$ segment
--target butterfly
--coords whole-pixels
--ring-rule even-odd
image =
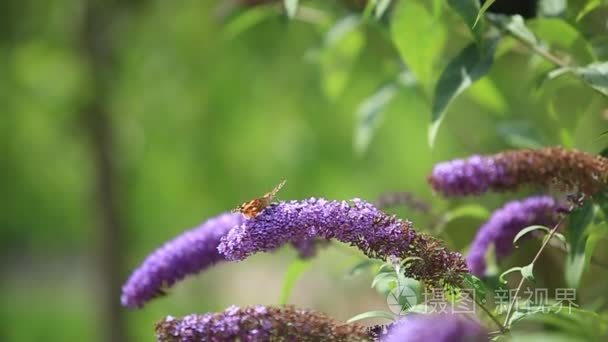
[[[246,202],[242,204],[233,210],[233,212],[238,212],[242,213],[245,217],[249,218],[253,218],[260,214],[271,202],[278,192],[284,185],[287,182],[284,180],[276,186],[275,186],[273,190],[267,193],[261,197]]]

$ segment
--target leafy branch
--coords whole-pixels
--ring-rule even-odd
[[[550,241],[564,221],[565,221],[566,215],[563,215],[551,230],[548,235],[544,240],[541,246],[534,257],[530,264],[530,265],[534,265]],[[508,329],[510,325],[509,320],[511,316],[516,302],[522,287],[527,277],[522,277],[517,287],[514,295],[509,305],[505,319],[503,325]],[[570,206],[570,212],[573,208],[573,206]]]

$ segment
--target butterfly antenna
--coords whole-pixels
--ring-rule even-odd
[[[286,180],[283,180],[273,189],[271,193],[271,197],[274,197],[280,190],[285,184],[286,182]]]

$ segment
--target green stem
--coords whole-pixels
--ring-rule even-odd
[[[497,317],[493,314],[476,298],[475,301],[476,304],[486,313],[499,328],[500,333],[505,333],[507,330],[503,324],[501,324]]]
[[[543,251],[559,228],[564,221],[566,216],[564,214],[561,218],[549,233],[547,237],[543,242],[543,243],[534,257],[531,264],[535,264],[535,263],[539,258]],[[509,327],[509,320],[512,313],[519,294],[523,285],[525,281],[525,277],[524,279],[523,275],[517,287],[513,298],[512,298],[508,308],[504,323],[502,324],[508,329]],[[570,210],[574,209],[571,206]]]

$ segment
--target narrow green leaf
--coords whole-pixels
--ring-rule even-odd
[[[473,27],[475,27],[481,18],[489,8],[496,0],[486,0],[483,4],[478,12],[477,16],[473,25]]]
[[[579,21],[585,16],[594,10],[600,7],[603,1],[599,0],[588,0],[585,5],[579,12],[576,17],[576,21],[578,22]]]
[[[349,16],[338,21],[326,34],[325,41],[320,58],[322,74],[322,87],[326,95],[332,100],[337,99],[347,84],[351,70],[355,63],[365,43],[365,36],[360,29],[361,25],[361,21],[359,17],[355,16]]]
[[[600,223],[592,225],[588,230],[588,236],[587,243],[585,247],[585,267],[589,267],[593,255],[599,241],[607,237],[608,235],[608,228],[606,224],[608,222],[604,221]]]
[[[456,219],[466,217],[470,217],[482,220],[489,218],[490,212],[484,207],[480,205],[476,204],[467,204],[455,208],[447,212],[443,217],[443,222],[448,223]]]
[[[569,250],[566,266],[566,282],[569,287],[573,288],[577,288],[585,268],[585,254],[587,239],[587,229],[592,221],[594,216],[594,207],[591,201],[587,200],[582,207],[574,209],[569,216],[569,223],[567,229],[568,234]]]
[[[608,96],[608,62],[604,62],[600,63],[593,63],[583,67],[577,68],[574,72],[594,89],[606,96]]]
[[[485,42],[482,51],[477,44],[471,44],[461,51],[446,67],[443,71],[436,86],[434,100],[432,107],[431,123],[429,131],[429,145],[433,146],[439,126],[443,118],[449,104],[459,95],[477,80],[485,75],[490,69],[493,63],[495,49],[498,42],[498,37]]]
[[[480,9],[480,4],[478,0],[448,0],[448,4],[460,15],[470,29],[471,29],[475,39],[477,42],[481,42],[483,38],[484,26],[481,22],[476,24],[478,16]]]
[[[534,264],[532,263],[528,265],[523,267],[522,267],[520,271],[523,277],[527,279],[527,280],[531,282],[535,282],[535,279],[533,274],[533,270]]]
[[[366,151],[380,122],[382,115],[386,106],[390,103],[397,93],[398,88],[395,83],[391,83],[382,87],[369,97],[364,100],[358,107],[357,112],[358,122],[356,128],[354,143],[355,152],[359,155],[363,155]]]
[[[287,14],[289,18],[293,18],[296,14],[298,9],[298,0],[284,0],[284,6]]]
[[[228,22],[223,29],[223,33],[226,39],[232,39],[256,25],[268,19],[277,15],[277,9],[273,6],[264,5],[260,6],[256,6],[253,8],[243,12]]]
[[[292,291],[301,275],[312,265],[311,261],[298,258],[292,262],[288,268],[284,279],[284,283],[279,300],[279,304],[283,305],[287,304]]]
[[[395,320],[395,316],[391,313],[385,311],[381,311],[379,310],[377,311],[370,311],[366,312],[356,315],[349,319],[348,319],[346,323],[351,323],[367,319],[380,318],[386,319],[391,321]]]
[[[490,78],[481,78],[470,87],[467,92],[467,96],[481,106],[498,116],[504,117],[508,111],[508,102],[503,93]]]
[[[411,0],[409,1],[400,1],[397,5],[393,14],[391,22],[391,37],[402,59],[426,92],[430,92],[432,84],[437,76],[436,67],[441,55],[446,38],[445,28],[441,21],[434,17],[420,1]],[[424,36],[424,40],[419,38]]]
[[[349,270],[348,273],[349,276],[354,276],[365,270],[370,268],[373,266],[378,264],[377,260],[370,259],[366,259],[358,263]]]
[[[503,272],[499,277],[499,281],[504,284],[506,284],[508,283],[506,279],[505,280],[506,275],[507,275],[514,272],[521,272],[522,267],[521,267],[515,266],[517,267],[513,267]]]
[[[376,19],[380,19],[385,12],[389,7],[391,3],[392,0],[378,0],[377,4],[375,8],[375,15]]]
[[[575,27],[566,21],[560,18],[537,18],[528,22],[527,26],[541,44],[536,46],[541,49],[548,49],[552,51],[567,51],[570,58],[574,59],[572,64],[581,65],[585,65],[596,61],[597,59],[595,52],[592,46],[587,40],[585,36]]]
[[[384,281],[397,280],[396,274],[391,272],[391,273],[385,272],[387,273],[381,273],[375,276],[370,287],[374,289],[379,282]],[[393,278],[391,279],[386,279],[388,278]]]
[[[522,237],[528,233],[534,231],[538,230],[542,230],[546,232],[546,233],[550,233],[550,229],[544,226],[540,225],[533,225],[523,229],[517,233],[513,240],[513,244],[517,244],[515,243]]]
[[[579,309],[573,306],[569,307],[565,302],[560,304],[556,302],[552,305],[548,303],[541,305],[530,305],[520,306],[511,317],[508,325],[511,326],[523,320],[540,323],[553,331],[559,332],[563,336],[568,336],[570,340],[579,341],[593,341],[604,340],[605,336],[608,331],[608,320],[604,317],[590,310]]]
[[[488,18],[497,24],[503,29],[526,42],[533,45],[537,45],[538,41],[535,36],[525,24],[523,17],[519,15],[508,16],[502,15],[498,15],[494,14],[492,15],[488,15]]]
[[[604,216],[604,220],[608,220],[608,192],[606,191],[602,191],[595,195],[594,196],[594,200],[597,205],[598,205]],[[608,147],[604,150],[608,153]],[[603,153],[599,154],[605,157]]]
[[[486,289],[485,285],[480,279],[475,276],[471,274],[466,274],[464,277],[464,281],[465,285],[467,285],[472,289],[475,291],[475,298],[481,301],[482,302],[484,302],[486,297]]]
[[[513,147],[520,148],[540,148],[546,145],[543,142],[539,140],[539,135],[536,129],[527,121],[505,121],[497,124],[497,134],[502,137],[506,143]]]
[[[379,268],[377,272],[378,273],[393,271],[394,271],[395,265],[391,262],[384,262]]]

